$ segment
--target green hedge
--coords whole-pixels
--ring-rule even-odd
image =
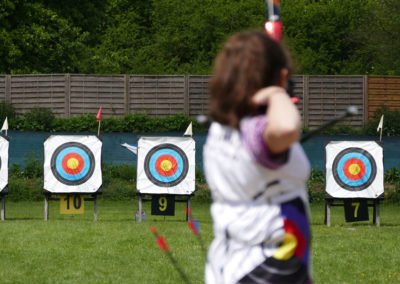
[[[69,118],[56,118],[50,109],[44,108],[34,108],[21,117],[16,117],[14,107],[10,104],[3,101],[0,104],[0,124],[7,116],[9,121],[9,126],[10,130],[33,131],[64,132],[97,132],[98,127],[98,123],[94,114],[87,114]],[[176,114],[160,118],[153,118],[145,114],[128,114],[121,118],[103,118],[101,122],[101,132],[118,132],[135,133],[158,132],[184,132],[191,121],[195,132],[203,132],[208,130],[209,123],[202,124],[183,114]],[[356,129],[348,125],[340,123],[323,131],[322,134],[360,134],[377,135],[376,131],[381,115],[385,115],[383,130],[383,136],[400,136],[400,111],[393,111],[383,106],[377,110],[366,126],[362,129]],[[308,132],[308,128],[303,131]]]
[[[11,111],[13,107],[4,103],[0,106],[0,118],[8,116],[10,130],[31,131],[66,132],[97,132],[98,127],[98,123],[94,114],[90,114],[82,115],[70,118],[56,118],[50,109],[44,108],[35,108],[21,117],[16,117]],[[183,114],[176,114],[160,118],[153,118],[145,114],[128,114],[121,118],[102,118],[101,123],[101,132],[120,132],[133,133],[156,132],[184,132],[192,121],[193,130],[198,132],[201,131],[207,131],[208,125],[199,123],[195,120],[192,120],[187,116]]]

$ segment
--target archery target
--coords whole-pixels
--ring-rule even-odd
[[[8,169],[9,149],[9,141],[5,138],[2,136],[0,136],[0,193],[3,193],[7,191],[8,181]]]
[[[330,196],[340,198],[376,198],[383,193],[383,150],[380,145],[373,141],[335,141],[327,144],[326,149],[326,191]]]
[[[156,194],[191,194],[194,190],[195,164],[195,145],[194,140],[190,137],[141,137],[138,142],[138,156],[137,191],[141,193]]]
[[[91,193],[95,192],[100,188],[102,183],[101,164],[101,152],[102,142],[95,136],[65,136],[59,135],[57,136],[51,136],[46,140],[44,145],[45,149],[45,161],[44,165],[45,183],[44,189],[55,193]]]

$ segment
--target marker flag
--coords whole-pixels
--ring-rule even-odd
[[[377,128],[377,132],[379,132],[382,128],[383,130],[383,125],[384,115],[382,115],[380,119],[380,121]]]
[[[1,129],[1,131],[5,130],[7,133],[8,127],[8,118],[6,117]]]
[[[102,113],[102,106],[100,106],[100,108],[96,116],[97,120],[97,122],[100,122]]]
[[[138,151],[137,145],[133,144],[132,144],[125,143],[121,144],[121,146],[125,147],[136,155],[137,155],[137,151]]]
[[[184,134],[185,137],[185,135],[192,136],[193,135],[192,128],[192,122],[191,122],[186,130]]]

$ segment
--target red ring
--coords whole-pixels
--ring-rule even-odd
[[[155,167],[156,169],[159,174],[166,177],[171,176],[176,172],[178,168],[178,164],[176,160],[173,156],[169,155],[162,155],[156,160]],[[168,171],[164,171],[161,167],[161,163],[166,160],[167,160],[171,162],[172,164],[172,166],[170,170]]]
[[[365,174],[366,170],[365,165],[360,159],[356,158],[352,158],[348,160],[347,160],[344,165],[343,167],[343,171],[346,177],[351,180],[358,180],[362,178]],[[356,175],[351,174],[349,170],[349,167],[354,164],[357,164],[360,168],[360,172]]]
[[[64,156],[61,163],[62,165],[63,170],[67,173],[73,175],[75,175],[81,172],[84,166],[84,161],[82,157],[79,154],[75,153],[69,153]],[[74,158],[78,160],[78,166],[76,169],[72,169],[68,167],[68,161],[72,158]]]

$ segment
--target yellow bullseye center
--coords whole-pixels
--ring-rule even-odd
[[[73,170],[77,168],[78,168],[79,164],[79,161],[75,158],[70,158],[67,162],[67,164],[68,168],[73,169]]]
[[[167,160],[165,160],[161,162],[161,166],[160,164],[162,170],[165,171],[170,171],[172,167],[172,165],[171,161]]]
[[[359,165],[357,164],[353,164],[349,166],[349,172],[353,175],[358,175],[361,169]]]

